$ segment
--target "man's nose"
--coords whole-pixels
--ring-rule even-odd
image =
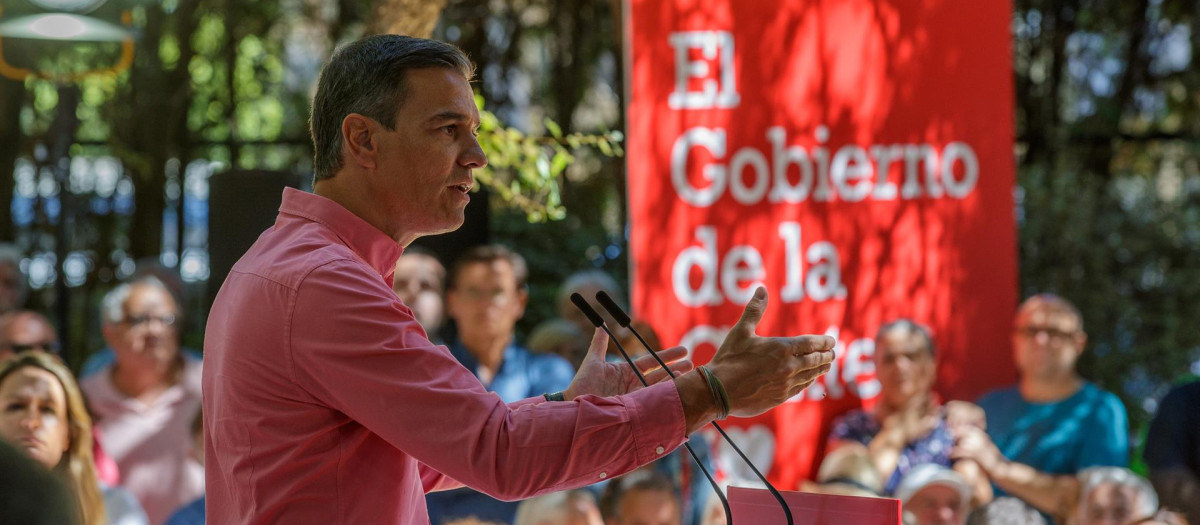
[[[471,146],[462,155],[459,160],[460,165],[469,169],[479,169],[485,167],[488,162],[485,154],[477,138],[471,137]]]

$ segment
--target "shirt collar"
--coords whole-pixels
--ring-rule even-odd
[[[284,189],[279,218],[276,223],[276,227],[280,226],[285,214],[300,217],[322,224],[334,232],[344,244],[357,254],[382,276],[386,278],[393,273],[395,265],[403,250],[394,240],[375,227],[334,201],[318,195],[288,187]]]

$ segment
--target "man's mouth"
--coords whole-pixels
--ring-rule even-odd
[[[452,185],[451,187],[463,193],[468,193],[472,187],[472,183],[463,183],[461,184]]]

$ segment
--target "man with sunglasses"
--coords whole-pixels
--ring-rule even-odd
[[[1013,344],[1014,359],[1020,377],[1017,385],[990,392],[980,399],[979,406],[986,418],[986,427],[963,425],[956,429],[958,440],[954,455],[977,461],[1000,490],[999,495],[1006,493],[1016,496],[1061,521],[1075,508],[1079,487],[1075,474],[1086,468],[1096,466],[1127,466],[1129,450],[1127,414],[1118,397],[1081,378],[1075,366],[1087,343],[1080,313],[1068,300],[1053,294],[1040,294],[1027,299],[1019,308],[1014,325]]]
[[[54,327],[46,317],[36,312],[27,310],[20,310],[0,316],[0,360],[6,359],[12,355],[33,350],[37,350],[53,354],[59,355],[60,347]]]

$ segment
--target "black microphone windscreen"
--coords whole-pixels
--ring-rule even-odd
[[[595,296],[598,301],[610,314],[617,323],[622,327],[628,327],[631,321],[630,317],[615,303],[607,293],[603,291],[599,291]]]
[[[579,293],[572,293],[570,299],[576,306],[589,320],[595,327],[600,327],[604,323],[602,318],[599,315],[586,301]]]

